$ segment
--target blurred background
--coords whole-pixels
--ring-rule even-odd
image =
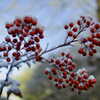
[[[26,15],[36,17],[40,23],[44,26],[45,32],[45,38],[41,43],[42,47],[45,48],[48,42],[49,46],[48,48],[50,48],[55,46],[58,44],[63,42],[65,36],[63,27],[65,23],[68,23],[75,20],[81,16],[81,15],[92,16],[95,20],[100,21],[100,0],[0,0],[0,41],[4,38],[6,31],[4,27],[5,23],[11,21],[17,17],[22,17]],[[25,65],[24,64],[20,70],[20,71],[15,70],[12,74],[13,78],[20,81],[21,83],[21,87],[20,87],[23,93],[24,98],[22,99],[19,98],[12,95],[9,100],[100,100],[100,49],[98,49],[98,53],[92,58],[82,58],[73,50],[69,49],[71,48],[67,48],[67,51],[69,51],[73,52],[74,56],[76,56],[76,63],[80,66],[86,66],[87,69],[89,69],[90,73],[96,76],[97,80],[97,84],[96,84],[95,88],[80,95],[75,94],[77,93],[73,93],[68,89],[60,90],[56,89],[53,85],[43,74],[43,70],[50,65],[42,64],[36,64],[32,65],[32,68],[29,68]],[[2,98],[2,100],[7,100],[4,98]],[[65,50],[64,48],[61,50]],[[53,53],[49,54],[52,55],[52,54]],[[18,74],[13,74],[16,73]],[[5,97],[5,92],[4,95]]]

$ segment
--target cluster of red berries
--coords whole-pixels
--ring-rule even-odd
[[[71,40],[75,40],[75,39],[80,42],[81,47],[79,48],[78,53],[83,55],[84,56],[89,55],[87,56],[92,56],[97,52],[95,48],[95,46],[100,46],[100,31],[99,33],[100,29],[100,24],[94,23],[92,18],[90,17],[81,16],[79,20],[75,23],[72,23],[72,22],[67,25],[64,26],[65,30],[67,30],[68,39],[70,37],[73,39]]]
[[[55,59],[51,58],[50,61],[50,63],[56,66],[54,67],[56,68],[50,68],[52,69],[47,68],[44,72],[48,77],[48,79],[54,81],[56,87],[59,88],[63,88],[67,87],[68,83],[67,85],[68,81],[67,83],[68,80],[65,80],[69,78],[70,73],[74,70],[76,66],[72,61],[72,57],[68,52],[67,54],[63,52],[62,51],[60,58],[53,58]],[[74,73],[73,74],[74,76]]]
[[[77,33],[79,30],[79,28],[75,25],[73,24],[75,23],[70,22],[72,23],[68,23],[70,24],[64,26],[64,27],[67,32],[66,31],[68,38],[72,38],[72,39],[77,37],[76,31]]]
[[[68,37],[74,39],[76,39],[78,37],[79,33],[80,33],[86,28],[91,27],[89,26],[93,24],[94,23],[90,20],[93,20],[89,17],[87,17],[81,16],[79,20],[76,21],[78,22],[73,23],[75,22],[72,22],[68,24],[65,25],[64,28],[66,31]]]
[[[100,47],[100,31],[99,33],[100,28],[100,24],[95,24],[90,27],[90,31],[89,35],[85,38],[84,37],[81,41],[81,45],[82,47],[77,51],[84,56],[89,55],[89,56],[93,56],[97,51],[95,47],[97,46]]]
[[[94,76],[93,75],[89,75],[86,69],[85,68],[81,68],[83,69],[79,69],[76,73],[76,75],[74,79],[73,81],[72,79],[73,86],[74,84],[74,89],[79,90],[77,91],[82,91],[83,89],[83,91],[87,90],[92,87],[93,89],[95,82],[96,84],[96,80]]]
[[[83,90],[88,90],[91,86],[92,88],[95,83],[96,83],[96,79],[92,76],[89,76],[86,70],[85,69],[81,69],[76,72],[74,70],[76,67],[75,63],[72,62],[73,58],[69,53],[65,54],[63,51],[61,54],[61,56],[58,60],[58,58],[55,59],[55,58],[50,59],[50,63],[55,65],[55,67],[50,69],[50,68],[45,69],[44,74],[48,76],[48,79],[54,82],[55,86],[56,87],[60,89],[62,88],[66,88],[66,87],[70,86],[72,91],[77,91],[79,92]]]
[[[2,47],[0,47],[0,51],[3,51],[3,56],[6,57],[7,62],[10,62],[12,58],[16,58],[14,59],[19,60],[22,55],[24,55],[25,52],[29,52],[27,53],[31,52],[35,54],[36,56],[36,61],[37,59],[38,61],[39,57],[37,57],[38,56],[42,49],[40,45],[40,40],[44,38],[44,32],[42,27],[40,27],[36,19],[28,16],[23,17],[25,18],[17,18],[11,23],[6,24],[5,26],[8,32],[8,36],[4,38],[6,39],[5,40],[6,44]]]

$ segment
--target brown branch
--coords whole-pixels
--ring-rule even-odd
[[[41,56],[45,54],[60,48],[63,47],[69,46],[70,44],[78,41],[79,40],[73,40],[67,43],[61,44],[57,46],[47,50],[43,51],[40,55]],[[34,54],[30,55],[30,57],[28,59],[22,60],[18,62],[16,62],[12,65],[15,66],[16,66],[20,64],[28,61],[33,60],[35,59],[35,55]]]
[[[12,71],[14,60],[13,60],[8,71],[6,75],[6,77],[3,84],[2,83],[2,87],[0,89],[0,99],[2,94],[2,93],[5,86],[5,84],[8,80],[10,72]]]
[[[62,47],[69,46],[71,45],[71,43],[79,41],[77,40],[73,40],[67,43],[64,43],[55,47],[48,50],[42,52],[41,55],[45,54],[52,51]]]

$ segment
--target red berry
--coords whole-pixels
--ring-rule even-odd
[[[86,22],[87,26],[90,26],[91,23],[92,22],[88,21]]]
[[[64,28],[65,29],[67,30],[68,29],[68,25],[65,25]]]
[[[93,38],[92,37],[88,37],[87,40],[89,41],[93,41]]]
[[[95,24],[94,28],[95,27],[97,29],[99,29],[100,28],[100,24]]]
[[[64,84],[63,83],[62,87],[65,88],[68,86]]]
[[[48,77],[49,80],[52,80],[53,78],[50,74]]]
[[[17,56],[17,53],[15,52],[12,53],[13,56]]]
[[[49,73],[46,69],[44,72],[45,75],[48,75]]]
[[[75,77],[75,73],[73,71],[71,74],[71,77]]]
[[[39,37],[34,37],[34,39],[37,43],[38,42],[40,41]]]
[[[11,42],[11,40],[8,36],[7,38],[6,36],[5,41],[10,42]]]
[[[14,25],[12,24],[7,24],[4,26],[8,29]]]
[[[92,84],[95,84],[96,83],[96,79],[92,79]]]
[[[60,64],[60,60],[57,59],[55,62],[55,64],[59,65]]]
[[[18,60],[21,58],[18,56],[16,56],[15,59]]]
[[[42,35],[43,35],[43,29],[39,29],[39,34]]]
[[[97,52],[96,49],[92,49],[93,53],[96,53]]]
[[[10,46],[8,46],[8,50],[11,50],[13,48]]]
[[[6,47],[0,47],[0,51],[5,51],[6,49]]]
[[[94,45],[93,44],[89,44],[90,49],[91,48],[94,48]]]
[[[77,32],[78,30],[77,26],[76,28],[75,26],[73,29],[73,32]]]
[[[35,57],[36,61],[41,61],[42,59],[42,57],[41,56],[37,56]]]
[[[25,37],[21,36],[18,38],[22,41],[25,39],[23,38]]]
[[[58,78],[55,78],[54,81],[57,82],[58,82]]]
[[[95,46],[100,46],[100,41],[99,41],[95,39],[91,42],[93,42],[93,44],[97,45]]]
[[[36,48],[39,49],[40,49],[40,44],[36,44]]]
[[[68,63],[68,59],[65,59],[64,62],[66,65]]]
[[[99,38],[100,40],[100,33],[96,33],[96,38]]]
[[[71,28],[75,25],[72,23],[69,24],[70,28]]]
[[[6,61],[9,62],[12,60],[8,57],[7,59],[6,57]]]
[[[62,71],[65,71],[65,68],[61,67],[60,70],[60,71],[64,72]]]
[[[33,48],[29,47],[27,48],[26,49],[27,53],[28,52],[32,50],[32,49]]]
[[[89,56],[93,56],[93,52],[91,51],[89,51]]]
[[[24,30],[25,32],[29,32],[29,27],[28,26],[24,26]]]
[[[36,51],[36,47],[32,46],[32,51]]]
[[[85,38],[81,40],[83,43],[87,42],[87,39]]]
[[[60,82],[58,83],[62,83],[64,80],[60,78],[58,81]]]
[[[24,22],[27,23],[32,23],[32,17],[28,16],[25,16],[24,18]]]
[[[21,19],[17,18],[14,22],[14,23],[16,26],[20,26],[22,22]]]
[[[36,19],[32,19],[32,23],[31,21],[32,25],[36,25],[37,24],[37,20]]]
[[[70,31],[66,34],[68,34],[68,36],[73,36],[73,32]]]
[[[77,34],[73,34],[73,37],[74,39],[77,38]]]
[[[53,63],[54,63],[55,60],[54,59],[50,59],[50,62]]]
[[[61,56],[65,56],[65,53],[63,52],[62,51]]]
[[[40,39],[43,39],[44,37],[43,33],[42,35],[41,33],[39,36]]]
[[[84,51],[83,47],[82,49],[81,47],[78,51],[78,53],[82,54]]]
[[[53,74],[57,74],[56,68],[52,68],[51,70]]]
[[[4,57],[8,56],[8,52],[4,52],[3,55]]]
[[[77,22],[78,25],[81,25],[81,21],[79,19]]]
[[[83,77],[86,79],[89,77],[88,74],[85,74]]]
[[[95,28],[92,28],[91,27],[90,32],[95,33],[96,31],[96,29]]]
[[[17,43],[17,39],[13,39],[13,42],[16,43]]]

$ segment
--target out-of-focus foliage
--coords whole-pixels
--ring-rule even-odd
[[[98,10],[97,8],[97,13],[99,21],[100,21],[100,0],[97,0]]]
[[[0,100],[6,100],[6,98],[1,98]]]

